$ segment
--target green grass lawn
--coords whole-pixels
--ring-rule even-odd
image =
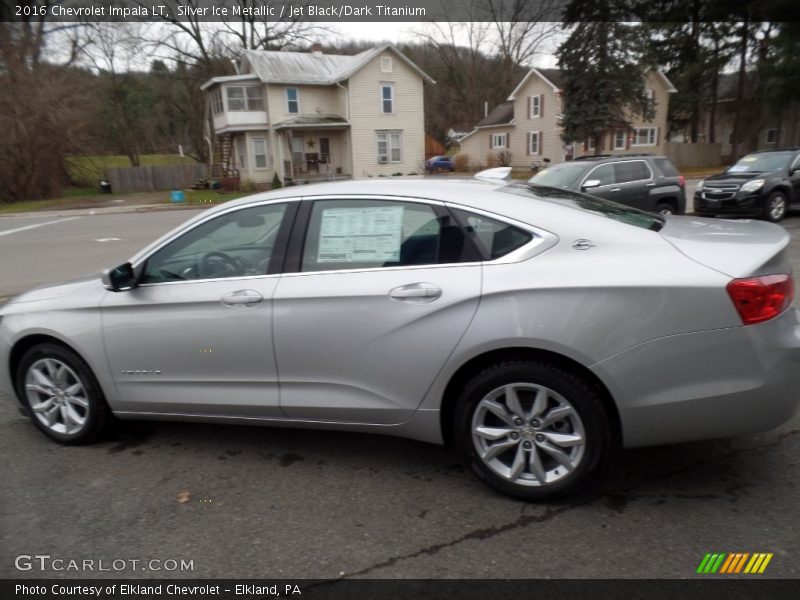
[[[88,155],[84,156],[72,155],[66,158],[65,166],[72,181],[79,186],[92,186],[96,187],[99,180],[105,177],[105,169],[113,167],[130,167],[130,161],[126,155]],[[152,154],[140,156],[140,166],[165,166],[185,164],[193,164],[197,162],[188,157],[182,157],[176,154]]]

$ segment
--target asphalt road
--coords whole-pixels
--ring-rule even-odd
[[[62,447],[50,442],[16,411],[10,398],[1,398],[0,409],[0,577],[42,577],[41,571],[16,571],[13,558],[21,554],[44,554],[69,560],[193,560],[193,571],[141,570],[143,563],[110,572],[45,571],[49,577],[112,576],[144,577],[377,578],[614,578],[618,577],[691,578],[706,552],[774,552],[766,577],[800,577],[800,538],[795,531],[800,505],[800,418],[766,435],[623,452],[603,488],[569,503],[527,504],[496,495],[463,470],[446,449],[415,442],[369,435],[249,427],[156,423],[122,424],[110,440],[89,447]],[[63,219],[0,219],[0,297],[37,283],[76,276],[116,263],[191,214],[183,212],[86,216],[11,233],[16,228]],[[793,237],[793,261],[800,274],[800,216],[783,222]],[[187,503],[178,502],[180,492],[189,491]]]

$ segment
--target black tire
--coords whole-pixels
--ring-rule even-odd
[[[677,214],[676,208],[670,203],[665,202],[661,202],[656,205],[655,210],[656,213],[664,215],[672,215]]]
[[[764,214],[764,219],[770,222],[776,223],[781,221],[786,215],[788,207],[788,200],[787,195],[780,191],[774,191],[768,198],[765,205]]]
[[[455,411],[454,435],[455,447],[462,461],[485,483],[498,492],[516,498],[531,501],[543,501],[572,495],[594,483],[611,456],[614,445],[614,436],[607,412],[595,387],[571,371],[546,362],[520,360],[499,363],[486,368],[467,383],[462,392]],[[515,482],[496,473],[480,456],[473,437],[473,420],[482,400],[502,387],[511,384],[531,384],[548,388],[568,402],[577,414],[581,423],[584,440],[582,457],[572,471],[543,485],[534,483],[535,477],[525,473]],[[543,450],[533,447],[534,452],[539,451],[546,461],[552,459]],[[517,452],[513,447],[502,457]],[[558,466],[554,465],[554,473],[558,474]],[[530,446],[539,442],[535,442],[524,442]],[[546,433],[555,433],[550,428]]]
[[[18,396],[27,409],[28,415],[36,426],[50,438],[62,444],[71,445],[85,444],[96,440],[105,432],[111,420],[111,413],[101,389],[89,366],[74,352],[66,347],[55,343],[42,343],[28,350],[23,356],[17,369],[15,381]],[[68,367],[66,383],[74,383],[76,379],[82,386],[81,398],[86,401],[87,407],[82,407],[72,403],[71,407],[84,419],[81,425],[71,423],[73,430],[57,431],[42,422],[33,409],[32,399],[26,388],[26,379],[31,367],[46,359],[52,359]],[[36,397],[43,402],[48,399],[48,395],[40,394]],[[55,417],[64,420],[60,414]]]

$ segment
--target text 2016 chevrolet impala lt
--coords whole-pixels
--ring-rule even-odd
[[[13,299],[0,310],[0,378],[41,431],[62,443],[94,440],[112,417],[266,424],[387,433],[437,443],[452,441],[466,464],[492,488],[520,498],[541,499],[572,492],[594,477],[614,446],[634,447],[736,435],[774,428],[795,414],[800,398],[800,319],[792,304],[793,282],[787,254],[788,234],[777,224],[652,215],[565,190],[492,181],[420,181],[360,181],[289,188],[229,202],[199,215],[103,276],[37,289]]]

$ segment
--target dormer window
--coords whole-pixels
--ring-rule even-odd
[[[291,88],[286,88],[287,108],[287,112],[290,114],[299,114],[299,93],[298,88]]]

